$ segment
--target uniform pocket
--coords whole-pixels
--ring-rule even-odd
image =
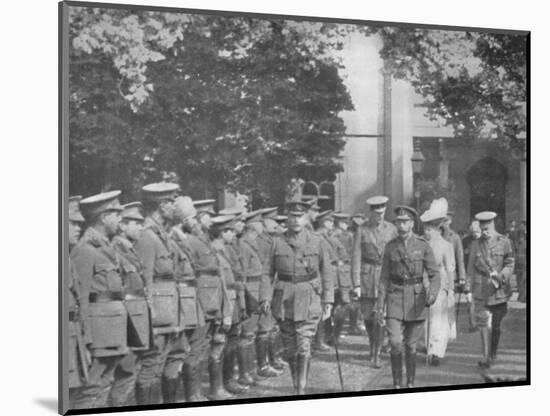
[[[154,311],[152,323],[154,327],[163,326],[178,326],[178,298],[175,285],[170,282],[158,282],[153,285],[152,296],[152,307]]]
[[[193,287],[184,287],[180,286],[179,289],[180,313],[180,321],[187,327],[193,327],[197,326],[198,322],[197,302],[197,298],[196,289]]]
[[[127,312],[122,302],[103,302],[99,303],[94,303],[90,304],[90,325],[92,341],[92,348],[96,349],[107,348],[119,348],[127,346]]]

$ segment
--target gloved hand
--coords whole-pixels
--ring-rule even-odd
[[[261,313],[265,314],[267,315],[270,311],[270,303],[267,301],[262,301],[259,306]]]
[[[328,303],[323,305],[323,312],[322,319],[323,321],[330,318],[331,317],[332,309],[332,304]]]
[[[228,317],[224,317],[222,321],[223,330],[226,332],[231,328],[232,322],[231,316],[226,316]]]
[[[425,305],[428,307],[432,306],[435,302],[436,300],[436,296],[432,294],[430,294],[427,299]]]
[[[355,300],[359,299],[361,295],[361,289],[360,287],[356,287],[351,291],[352,295],[352,298]]]

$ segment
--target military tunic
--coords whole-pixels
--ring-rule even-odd
[[[82,290],[80,299],[84,308],[87,312],[90,330],[88,343],[92,357],[91,366],[88,373],[88,382],[84,387],[80,388],[74,402],[74,408],[90,408],[106,406],[110,391],[112,387],[114,370],[124,355],[128,354],[127,331],[127,312],[123,302],[123,288],[119,258],[110,241],[94,228],[90,227],[85,232],[80,241],[71,252],[71,258],[80,281]]]
[[[275,276],[272,304],[273,315],[278,322],[281,330],[287,360],[295,359],[296,354],[310,357],[311,340],[315,334],[317,325],[322,315],[322,304],[334,303],[334,290],[335,270],[330,261],[330,256],[320,237],[306,230],[300,232],[296,234],[289,230],[283,236],[275,238],[272,247],[270,257],[270,276]]]

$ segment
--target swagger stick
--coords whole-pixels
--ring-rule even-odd
[[[342,371],[339,355],[338,344],[339,340],[335,336],[334,342],[334,346],[336,358],[338,369],[339,378],[341,390],[343,392],[345,391],[344,386]],[[332,315],[330,319],[331,320],[331,324],[334,328],[334,321]]]

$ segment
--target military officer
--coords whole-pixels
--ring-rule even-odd
[[[271,367],[268,357],[268,351],[269,333],[273,326],[267,301],[271,289],[271,285],[266,264],[262,259],[257,240],[259,235],[263,233],[262,210],[255,210],[244,216],[245,226],[244,232],[239,242],[239,246],[243,269],[243,282],[245,286],[246,311],[248,318],[243,322],[241,347],[248,352],[248,358],[253,357],[255,348],[257,368],[254,372],[254,360],[250,358],[248,370],[242,381],[246,383],[249,376],[253,378],[262,377],[275,377],[281,373]]]
[[[404,348],[407,380],[407,387],[414,387],[416,363],[416,343],[423,333],[423,325],[427,315],[427,308],[433,304],[439,291],[440,281],[439,271],[436,265],[433,252],[426,240],[412,233],[416,212],[413,208],[406,206],[399,206],[395,208],[398,237],[388,242],[384,249],[376,310],[379,317],[386,311],[386,324],[390,339],[391,349],[391,363],[394,388],[401,388],[402,382],[402,357]],[[425,288],[423,276],[426,272],[429,285]]]
[[[78,392],[73,406],[80,409],[106,407],[113,381],[113,373],[120,360],[128,353],[127,332],[127,312],[123,302],[123,288],[119,257],[113,247],[112,240],[118,231],[121,208],[118,199],[121,191],[111,191],[80,200],[80,207],[89,227],[71,253],[71,259],[81,284],[82,291],[80,298],[88,312],[90,337],[87,341],[92,360],[88,373],[88,381]]]
[[[168,233],[174,218],[175,206],[174,202],[179,190],[179,185],[172,183],[154,183],[142,186],[143,204],[145,215],[144,226],[135,245],[136,250],[143,265],[143,275],[147,297],[151,307],[151,317],[153,338],[151,348],[144,353],[142,359],[142,369],[136,385],[136,400],[139,404],[156,403],[160,401],[159,392],[161,392],[163,401],[169,402],[173,401],[172,393],[177,383],[179,370],[173,361],[169,367],[167,361],[169,352],[177,348],[179,328],[178,293],[175,279],[174,248]]]
[[[74,266],[69,256],[69,272],[67,280],[68,292],[68,316],[69,320],[68,329],[69,338],[68,343],[68,361],[69,365],[68,370],[69,399],[71,409],[78,392],[78,388],[86,384],[88,376],[88,369],[90,364],[89,355],[86,344],[90,338],[89,331],[89,322],[86,318],[88,314],[81,308],[85,305],[81,301],[82,292],[81,283],[76,273]],[[69,197],[68,210],[68,214],[69,254],[78,243],[83,225],[85,220],[80,211],[79,206],[79,201],[83,198],[80,196]]]
[[[474,303],[476,322],[481,334],[483,360],[478,363],[481,368],[489,368],[496,358],[501,331],[501,323],[507,311],[507,303],[511,295],[510,279],[514,269],[514,256],[510,239],[496,232],[494,223],[497,213],[485,211],[475,215],[475,219],[479,221],[482,234],[480,238],[473,241],[470,250],[468,265],[468,280],[466,284],[466,291],[471,291]]]
[[[128,404],[129,397],[134,390],[140,372],[143,352],[150,348],[151,327],[149,305],[145,295],[145,283],[143,273],[143,265],[135,248],[136,242],[142,229],[144,218],[141,213],[142,204],[138,202],[122,205],[121,221],[119,225],[121,233],[113,238],[113,246],[119,255],[123,280],[124,294],[124,302],[128,312],[128,343],[131,351],[124,357],[115,370],[115,380],[111,392],[111,406],[123,406]]]
[[[284,361],[280,358],[282,339],[281,341],[280,331],[272,315],[271,311],[266,315],[262,316],[259,327],[257,340],[265,337],[267,340],[263,341],[268,345],[269,365],[280,375],[285,367]],[[279,235],[278,226],[276,220],[278,208],[276,207],[262,208],[261,210],[263,225],[263,232],[259,234],[256,240],[258,249],[264,268],[268,268],[268,259],[273,242],[273,238]]]
[[[209,231],[212,242],[212,246],[218,257],[222,274],[226,285],[231,303],[233,313],[232,314],[231,326],[227,332],[227,344],[224,351],[223,370],[223,379],[224,385],[227,391],[233,394],[243,393],[249,389],[248,384],[240,384],[236,378],[235,370],[235,366],[242,327],[242,323],[246,306],[244,296],[244,284],[235,278],[233,265],[234,261],[230,257],[228,250],[235,237],[234,222],[237,217],[234,215],[221,215],[212,219],[212,226]]]
[[[334,299],[333,283],[334,279],[334,269],[330,262],[329,254],[319,236],[307,231],[305,227],[308,222],[306,216],[309,205],[299,201],[292,201],[287,204],[288,212],[288,231],[282,236],[274,239],[270,256],[270,276],[275,276],[272,304],[273,315],[277,321],[281,330],[284,348],[284,357],[289,364],[296,394],[305,394],[311,351],[311,342],[321,317],[325,319],[330,316]]]
[[[194,206],[197,212],[196,219],[192,232],[188,236],[191,260],[194,265],[197,280],[198,298],[205,315],[209,345],[208,368],[210,384],[210,390],[209,399],[214,400],[224,400],[234,396],[225,390],[223,383],[223,354],[226,343],[226,336],[224,328],[230,328],[232,311],[230,298],[222,276],[218,257],[212,247],[209,235],[209,230],[212,223],[212,218],[215,214],[213,207],[215,200],[209,199],[208,200],[194,201]]]
[[[354,238],[352,260],[352,274],[354,281],[361,281],[360,301],[362,314],[365,320],[365,325],[369,340],[371,366],[379,368],[378,360],[381,346],[384,340],[384,330],[382,325],[383,321],[378,320],[375,315],[375,308],[378,296],[378,288],[383,257],[385,247],[388,242],[397,237],[397,230],[395,226],[384,219],[388,198],[384,196],[372,196],[366,202],[370,208],[370,215],[368,221],[357,227]]]
[[[279,236],[285,233],[287,229],[286,224],[286,222],[288,218],[286,215],[278,215],[275,217],[275,221],[276,221],[278,225],[277,230],[277,235]]]
[[[334,215],[333,211],[329,210],[320,213],[317,218],[317,222],[319,226],[317,231],[326,243],[334,259],[333,263],[335,267],[335,280],[334,284],[335,290],[335,299],[333,311],[333,318],[334,326],[326,328],[332,332],[329,340],[335,343],[339,340],[345,317],[349,312],[349,307],[351,299],[351,293],[358,296],[360,289],[359,280],[352,284],[350,269],[350,257],[349,253],[342,243],[334,234]]]

